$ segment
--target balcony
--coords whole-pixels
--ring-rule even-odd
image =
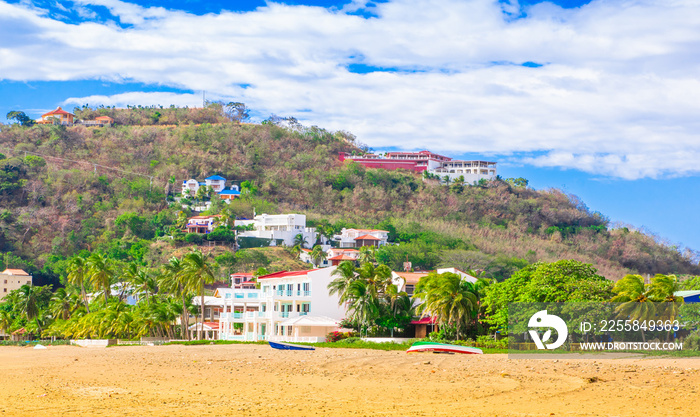
[[[246,312],[239,312],[225,313],[221,314],[220,320],[225,322],[238,321],[254,321],[257,319],[261,319],[270,318],[269,312],[257,311],[248,311]]]
[[[232,298],[238,300],[256,300],[261,297],[261,293],[257,290],[239,290],[232,293],[227,293],[225,296],[226,299],[230,299]]]
[[[297,290],[277,290],[272,293],[276,297],[288,298],[297,297],[310,297],[311,295],[311,291]]]

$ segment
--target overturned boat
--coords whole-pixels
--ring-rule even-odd
[[[407,353],[420,352],[454,353],[471,354],[483,354],[482,350],[478,348],[440,343],[419,341],[414,343],[407,351]]]

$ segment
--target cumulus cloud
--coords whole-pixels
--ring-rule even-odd
[[[501,3],[490,0],[397,0],[381,3],[354,0],[340,10],[270,3],[253,11],[198,15],[156,7],[147,8],[117,0],[79,0],[74,4],[85,17],[97,6],[108,9],[112,19],[68,24],[36,6],[0,3],[0,78],[8,80],[76,80],[85,79],[124,80],[163,85],[193,91],[206,90],[209,97],[242,101],[262,114],[275,113],[333,129],[349,130],[373,147],[429,148],[435,151],[495,155],[538,153],[521,161],[538,166],[571,168],[602,175],[633,179],[699,174],[696,162],[700,156],[699,94],[700,34],[700,4],[693,0],[597,0],[576,9],[563,9],[548,2],[522,8],[516,1]],[[156,93],[133,93],[110,96],[74,97],[67,102],[113,105],[188,104],[199,102],[192,94]],[[370,8],[372,17],[365,18],[356,12]],[[360,64],[367,74],[349,70]]]

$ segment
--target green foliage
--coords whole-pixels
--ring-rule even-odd
[[[236,264],[244,271],[248,271],[253,270],[270,265],[271,261],[267,257],[262,251],[251,249],[242,249],[235,253]]]
[[[11,111],[7,113],[6,118],[9,120],[14,120],[20,125],[26,127],[33,126],[36,122],[21,111]]]
[[[612,283],[596,273],[596,269],[589,264],[571,260],[563,260],[549,263],[540,262],[527,266],[520,270],[504,281],[490,286],[486,291],[483,303],[486,313],[485,321],[493,326],[497,330],[503,333],[507,332],[508,304],[516,302],[555,302],[578,301],[609,301],[612,297]]]

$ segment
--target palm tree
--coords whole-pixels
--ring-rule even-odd
[[[466,327],[468,323],[476,314],[479,307],[478,296],[475,292],[474,285],[457,274],[447,272],[439,275],[432,273],[420,279],[415,297],[420,298],[425,302],[417,308],[423,317],[430,315],[435,318],[439,325],[450,325],[455,326],[456,338],[460,337],[462,327]]]
[[[308,247],[308,242],[306,238],[300,233],[301,234],[297,234],[294,238],[294,246],[300,246],[301,249],[306,248],[307,245]]]
[[[71,261],[69,265],[67,279],[69,283],[80,287],[83,300],[87,313],[90,313],[87,297],[85,290],[85,284],[88,273],[88,267],[86,259],[77,255]]]
[[[112,278],[114,275],[109,259],[105,254],[93,253],[87,260],[86,264],[89,272],[89,279],[92,284],[104,291],[105,304],[107,304],[110,295],[110,287]]]
[[[72,292],[69,291],[64,288],[59,288],[52,295],[49,307],[51,315],[56,319],[68,320],[76,307],[76,295]]]
[[[187,283],[186,287],[190,288],[196,292],[199,292],[201,297],[200,314],[202,326],[198,327],[198,339],[201,339],[204,320],[204,312],[205,308],[204,299],[204,291],[205,285],[215,282],[215,278],[211,268],[207,261],[207,256],[203,254],[200,250],[195,250],[185,255],[183,262],[184,266],[182,274],[185,278]]]
[[[649,291],[645,284],[642,276],[636,275],[628,274],[616,283],[612,291],[617,295],[612,298],[612,302],[621,303],[615,310],[620,316],[642,322],[653,319],[656,314],[656,306],[649,296]],[[644,329],[640,327],[640,331],[642,336],[642,340],[645,341],[645,336]]]
[[[315,246],[314,246],[310,254],[315,266],[318,267],[323,260],[324,262],[327,258],[326,252],[324,252],[321,246],[317,245]]]
[[[10,330],[14,321],[12,315],[9,311],[4,310],[0,310],[0,330],[7,334]]]
[[[189,338],[189,332],[187,332],[187,326],[189,323],[188,316],[187,293],[189,290],[186,285],[186,279],[183,274],[184,266],[183,262],[178,257],[173,257],[169,259],[168,264],[163,266],[163,274],[158,281],[159,287],[165,291],[180,297],[182,302],[181,333],[181,337],[185,338],[185,337]]]
[[[345,294],[351,282],[358,278],[356,273],[354,263],[350,261],[342,261],[333,272],[332,276],[338,277],[331,281],[328,286],[329,294],[330,295],[338,294],[341,304],[345,302]]]
[[[360,264],[367,263],[376,263],[376,248],[373,246],[364,246],[359,249],[358,261]]]
[[[40,337],[42,330],[38,318],[41,312],[39,305],[39,294],[47,287],[39,287],[24,285],[18,289],[18,299],[21,313],[25,314],[26,318],[30,323],[32,320],[36,321],[36,324],[38,331]]]
[[[133,261],[128,267],[124,273],[123,276],[126,282],[130,283],[138,290],[145,292],[147,305],[150,301],[149,299],[150,293],[155,292],[156,283],[155,282],[145,269],[141,268]]]
[[[674,294],[680,290],[680,286],[675,275],[670,275],[656,274],[651,280],[650,288],[649,292],[650,298],[659,303],[657,310],[662,319],[673,321],[679,316],[680,309],[684,302],[684,298]],[[667,342],[670,337],[671,330],[667,331]]]
[[[360,331],[364,328],[366,333],[371,322],[378,314],[380,310],[380,304],[375,292],[372,288],[372,285],[361,279],[352,281],[345,292],[344,302],[348,302],[347,310],[350,314],[350,319],[355,321],[360,324]]]
[[[392,283],[392,271],[387,265],[380,265],[376,267],[371,263],[365,263],[360,266],[358,271],[360,278],[366,280],[370,286],[370,288],[374,293],[377,298],[381,297],[386,293],[387,289]]]
[[[298,258],[302,250],[301,246],[299,245],[294,245],[290,250],[291,255],[295,258]]]

